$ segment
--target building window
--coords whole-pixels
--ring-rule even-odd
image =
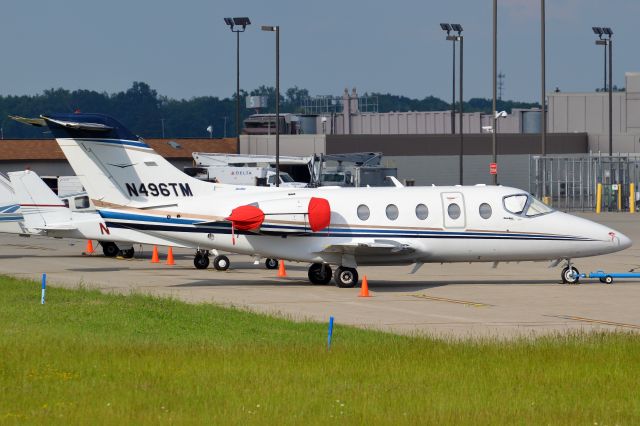
[[[484,219],[488,219],[491,217],[492,213],[492,209],[490,205],[486,203],[482,203],[479,207],[479,212],[480,216]]]
[[[392,204],[389,204],[386,208],[385,212],[388,219],[392,220],[396,220],[397,219],[399,215],[399,211],[396,205]]]
[[[427,219],[429,212],[428,208],[426,205],[422,204],[418,204],[416,207],[415,212],[417,218],[421,220],[423,220]]]
[[[448,205],[447,211],[450,218],[455,220],[459,218],[461,214],[461,210],[459,205],[455,203],[453,203]]]
[[[357,214],[360,220],[365,221],[370,217],[370,211],[367,205],[362,204],[358,206],[357,210]]]

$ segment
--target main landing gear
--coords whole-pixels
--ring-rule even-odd
[[[206,269],[210,264],[210,250],[197,250],[193,261],[195,268],[200,269]],[[229,269],[230,265],[230,261],[228,257],[223,255],[216,255],[213,260],[213,267],[217,270],[221,271],[225,271]]]
[[[309,281],[314,284],[324,285],[328,284],[333,277],[334,280],[337,286],[341,288],[352,288],[356,286],[358,282],[358,274],[356,268],[345,267],[341,266],[336,269],[334,274],[329,264],[315,263],[309,267],[308,274]]]
[[[193,262],[196,269],[205,269],[209,266],[210,262],[209,257],[209,251],[207,250],[197,250],[196,254],[195,254]]]
[[[267,258],[265,261],[265,265],[266,269],[273,270],[277,269],[279,265],[279,261],[277,259]]]
[[[103,254],[107,257],[114,257],[119,256],[123,258],[128,259],[133,258],[135,251],[133,247],[130,247],[126,249],[122,249],[114,242],[99,242],[102,246],[103,250]]]

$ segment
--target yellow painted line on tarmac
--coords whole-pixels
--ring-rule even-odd
[[[571,320],[576,321],[591,323],[597,324],[608,325],[618,327],[628,328],[635,329],[640,329],[640,325],[623,323],[615,322],[611,321],[594,319],[575,316],[561,315],[552,315],[552,317]]]
[[[477,302],[461,300],[447,298],[434,296],[423,294],[412,294],[413,297],[434,301],[446,302],[451,303],[460,304],[473,307],[488,307],[493,305]]]

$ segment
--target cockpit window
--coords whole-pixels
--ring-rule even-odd
[[[551,212],[553,209],[534,197],[530,196],[530,203],[526,212],[526,216],[532,217]]]
[[[504,208],[509,212],[516,215],[522,215],[528,217],[533,217],[548,213],[554,210],[532,196],[527,194],[517,194],[504,197]]]
[[[504,198],[504,206],[507,211],[511,213],[519,215],[522,214],[526,206],[528,200],[528,196],[523,194],[508,196]]]

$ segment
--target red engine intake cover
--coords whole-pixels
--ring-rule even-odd
[[[225,219],[232,222],[232,225],[237,229],[246,231],[259,229],[264,220],[264,212],[258,207],[250,205],[243,206],[240,206],[232,210],[231,215]]]
[[[308,207],[308,219],[310,227],[313,232],[317,232],[326,228],[330,225],[331,212],[328,200],[321,198],[311,197]]]

